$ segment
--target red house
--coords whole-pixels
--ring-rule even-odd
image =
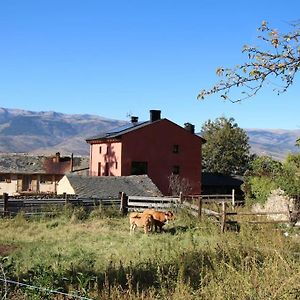
[[[147,174],[158,187],[163,194],[167,195],[171,193],[170,187],[170,175],[175,175],[189,185],[189,193],[194,194],[200,194],[201,188],[201,175],[202,167],[201,162],[202,158],[201,151],[203,139],[194,133],[194,125],[186,123],[184,128],[165,118],[161,119],[161,111],[157,110],[150,110],[150,120],[145,122],[139,122],[137,117],[131,117],[131,123],[101,135],[89,138],[85,141],[90,144],[90,176],[122,176]]]

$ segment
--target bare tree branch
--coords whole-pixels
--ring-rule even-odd
[[[260,49],[256,47],[244,46],[242,52],[247,54],[248,60],[246,63],[237,66],[233,68],[223,68],[221,67],[216,70],[216,74],[224,78],[208,90],[202,90],[197,97],[200,100],[204,99],[206,96],[221,92],[221,98],[228,100],[234,103],[239,102],[254,96],[267,84],[275,86],[273,90],[279,94],[284,92],[294,83],[294,78],[300,67],[300,23],[290,24],[295,30],[286,34],[281,34],[276,30],[269,27],[264,20],[258,30],[263,33],[257,37],[266,44],[267,50]],[[233,88],[239,88],[240,96],[236,98],[231,98],[230,93]],[[276,83],[279,81],[281,84]]]

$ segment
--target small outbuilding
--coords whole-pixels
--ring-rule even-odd
[[[207,172],[203,172],[202,175],[202,194],[206,195],[219,194],[231,194],[233,189],[234,189],[237,196],[243,196],[243,191],[241,190],[241,186],[244,182],[242,177],[240,176],[226,175],[218,173]]]
[[[120,197],[120,193],[124,192],[128,195],[135,196],[163,196],[158,188],[147,175],[118,176],[79,176],[80,175],[66,174],[59,182],[57,186],[57,194],[64,194],[62,193],[76,195],[80,198],[86,198],[117,199]]]
[[[86,174],[89,169],[89,157],[73,156],[61,156],[58,151],[56,154],[51,156],[37,155],[33,155],[18,153],[0,153],[0,194],[6,193],[10,195],[27,194],[56,193],[57,183],[65,174],[69,173]]]

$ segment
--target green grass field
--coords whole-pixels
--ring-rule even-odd
[[[278,227],[273,225],[256,226],[242,225],[239,232],[227,232],[221,235],[219,226],[208,220],[199,221],[184,212],[178,214],[176,220],[165,226],[165,232],[145,235],[141,229],[133,235],[129,235],[129,222],[127,217],[118,216],[117,212],[110,211],[106,212],[95,211],[89,216],[80,209],[73,211],[68,209],[56,218],[38,218],[27,220],[21,214],[12,219],[0,219],[0,244],[4,250],[1,257],[1,278],[5,277],[20,282],[25,282],[35,286],[79,295],[92,299],[269,299],[299,299],[300,291],[300,242],[295,229]],[[1,299],[71,299],[43,291],[3,284],[1,290]],[[288,230],[289,236],[283,235]]]

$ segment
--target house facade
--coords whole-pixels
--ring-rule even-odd
[[[200,194],[201,188],[201,172],[202,168],[201,164],[202,158],[201,151],[203,139],[194,133],[194,127],[191,123],[186,123],[184,128],[167,119],[161,117],[161,112],[158,110],[150,110],[150,120],[145,122],[138,122],[138,117],[132,117],[131,124],[129,124],[98,136],[92,137],[86,140],[90,145],[90,176],[123,176],[147,174],[158,187],[164,195],[171,194],[170,185],[170,176],[174,175],[186,180],[189,186],[189,192],[195,194]]]
[[[88,171],[88,158],[83,157],[61,156],[58,151],[54,156],[37,156],[25,154],[0,154],[0,194],[6,193],[9,195],[13,195],[30,193],[34,194],[53,193],[57,193],[57,185],[60,179],[67,173],[84,173]]]

